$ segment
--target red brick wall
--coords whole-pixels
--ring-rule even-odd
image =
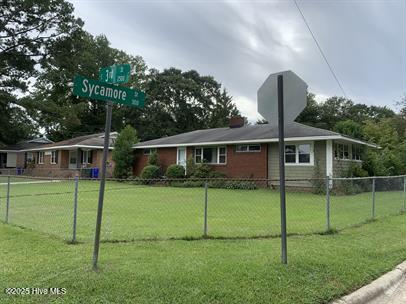
[[[216,170],[225,173],[229,177],[233,177],[237,178],[241,177],[246,178],[267,178],[267,154],[268,144],[261,144],[261,152],[235,152],[235,145],[227,145],[227,164],[222,164],[210,165]],[[163,173],[169,165],[176,163],[177,147],[173,148],[158,148],[157,150],[160,162],[163,168]],[[134,169],[134,175],[139,176],[142,170],[147,164],[149,156],[143,155],[143,150],[135,150],[136,159]],[[194,147],[187,147],[187,157],[193,155]]]
[[[227,163],[224,165],[220,164],[216,165],[210,165],[216,170],[225,173],[227,177],[238,178],[267,178],[267,144],[261,144],[261,152],[236,152],[236,145],[227,145]]]
[[[159,162],[162,168],[163,172],[165,172],[167,167],[172,164],[176,164],[177,150],[176,146],[175,148],[159,148],[157,149],[158,157]],[[148,164],[148,160],[149,156],[143,154],[143,150],[141,149],[139,150],[135,150],[135,163],[133,173],[134,175],[139,176],[143,168]]]

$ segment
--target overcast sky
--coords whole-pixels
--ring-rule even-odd
[[[105,34],[113,46],[134,55],[142,55],[149,67],[164,69],[172,66],[185,70],[194,69],[204,75],[211,75],[226,87],[242,113],[252,121],[259,117],[256,110],[256,91],[269,74],[284,70],[292,70],[307,82],[310,91],[316,94],[319,101],[342,93],[324,61],[292,0],[268,1],[147,1],[73,0],[76,15],[85,21],[85,29],[94,35]],[[394,103],[406,92],[406,0],[386,0],[378,1],[358,0],[338,1],[320,0],[298,0],[299,5],[348,96],[356,102],[394,107]]]

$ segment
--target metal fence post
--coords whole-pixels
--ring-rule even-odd
[[[207,180],[204,185],[205,193],[204,210],[204,237],[207,237],[208,233],[207,217],[208,201],[208,185]]]
[[[10,194],[10,176],[9,174],[7,181],[7,189],[6,206],[6,211],[5,222],[8,223],[9,213]]]
[[[404,177],[403,180],[404,180],[403,191],[403,211],[406,211],[406,177]]]
[[[326,227],[327,231],[330,231],[331,227],[330,222],[330,180],[329,176],[326,176]]]
[[[79,178],[77,174],[76,174],[74,178],[74,196],[73,221],[73,228],[72,243],[75,243],[76,241],[76,235],[77,217],[77,209],[78,191],[78,184]]]
[[[375,217],[375,179],[373,176],[372,181],[372,219],[376,218]]]

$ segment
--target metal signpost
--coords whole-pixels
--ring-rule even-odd
[[[278,126],[279,132],[279,165],[280,199],[281,225],[281,259],[283,264],[287,264],[287,242],[286,219],[286,203],[285,180],[285,154],[284,131],[285,122],[293,122],[295,118],[299,115],[306,105],[307,95],[307,84],[294,73],[290,71],[283,71],[285,72],[275,73],[270,75],[259,89],[257,93],[258,111],[271,125]]]
[[[75,76],[74,81],[73,94],[77,96],[99,100],[106,101],[106,116],[104,142],[104,146],[102,162],[101,175],[96,225],[93,258],[93,268],[97,269],[98,256],[99,252],[101,226],[104,197],[106,174],[106,169],[109,147],[111,125],[112,109],[113,103],[142,108],[145,102],[145,93],[141,91],[115,85],[106,82],[119,83],[129,82],[131,66],[128,63],[123,65],[116,65],[100,69],[99,75],[100,81],[89,79],[79,75]]]

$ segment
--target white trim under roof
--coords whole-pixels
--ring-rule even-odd
[[[200,146],[219,145],[224,145],[252,143],[260,143],[279,142],[278,138],[273,138],[269,139],[263,139],[241,140],[229,141],[207,142],[186,143],[170,144],[157,144],[145,145],[133,146],[133,149],[157,148],[174,147]],[[350,138],[340,135],[330,135],[328,136],[317,136],[297,137],[293,137],[285,138],[285,142],[304,141],[332,140],[342,140],[360,144],[375,148],[379,148],[379,146],[365,142],[355,139]]]
[[[76,148],[95,149],[103,149],[103,146],[99,146],[81,145],[66,145],[64,146],[58,146],[46,147],[36,148],[26,149],[15,151],[18,152],[39,151],[50,150],[56,150],[69,149]],[[113,147],[109,147],[109,150],[115,149]]]

